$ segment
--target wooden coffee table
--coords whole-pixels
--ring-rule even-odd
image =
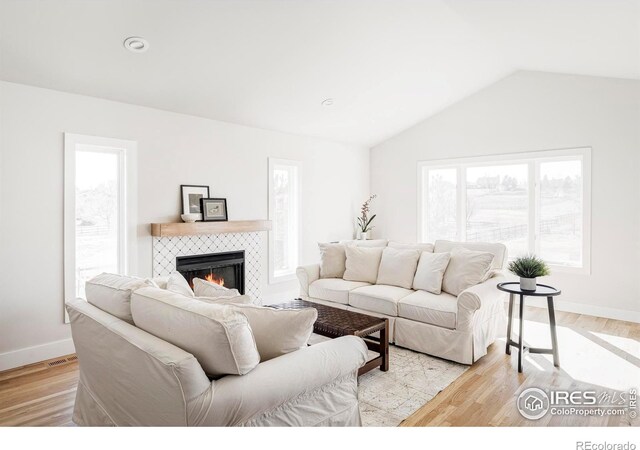
[[[314,325],[314,332],[325,337],[335,338],[347,335],[353,335],[363,338],[369,350],[375,352],[379,355],[368,361],[358,372],[359,376],[377,367],[384,371],[389,371],[389,320],[385,318],[380,318],[299,299],[288,302],[269,306],[279,309],[299,309],[311,307],[317,309],[318,317]],[[379,331],[380,339],[370,336]]]

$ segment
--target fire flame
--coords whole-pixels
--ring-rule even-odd
[[[224,286],[224,278],[215,274],[209,274],[205,276],[205,280],[211,282],[215,283],[221,286]]]

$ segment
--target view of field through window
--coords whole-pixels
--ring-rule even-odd
[[[422,170],[423,196],[422,237],[431,242],[440,239],[482,242],[498,242],[506,244],[511,258],[532,253],[537,254],[552,264],[579,267],[583,265],[583,160],[578,157],[556,159],[526,159],[512,163],[496,163],[434,167],[424,166]]]
[[[273,276],[278,277],[293,274],[297,265],[298,243],[298,173],[297,166],[275,165],[272,172],[272,197],[274,202],[273,233]]]
[[[92,146],[83,146],[76,153],[76,193],[75,197],[76,213],[76,296],[84,298],[84,285],[87,280],[103,272],[119,273],[119,261],[119,157],[117,153],[92,150]]]

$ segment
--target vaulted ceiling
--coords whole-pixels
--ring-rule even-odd
[[[376,144],[514,71],[522,69],[640,79],[640,0],[219,0],[0,0],[0,79],[280,131],[366,145]],[[121,45],[127,36],[142,36],[151,43],[148,52],[137,54],[128,51]],[[322,100],[333,98],[333,107],[321,106]]]

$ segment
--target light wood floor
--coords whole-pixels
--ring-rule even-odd
[[[569,313],[556,312],[560,355],[560,368],[554,368],[550,355],[526,354],[523,373],[517,373],[517,350],[513,350],[510,356],[505,354],[505,340],[501,339],[491,346],[488,353],[461,376],[429,402],[403,422],[403,426],[638,426],[640,422],[636,419],[631,420],[629,415],[604,417],[554,416],[548,414],[540,420],[532,421],[523,418],[516,409],[516,400],[521,391],[529,387],[575,390],[622,391],[630,387],[640,388],[640,324]],[[533,346],[550,346],[547,310],[527,307],[525,311],[524,332],[525,342]],[[517,331],[517,320],[513,328]]]
[[[548,415],[538,421],[526,421],[516,410],[515,401],[520,391],[527,387],[574,389],[621,389],[625,386],[640,387],[640,325],[632,323],[568,313],[557,313],[561,368],[554,368],[548,355],[527,355],[523,374],[518,374],[516,367],[517,351],[513,351],[511,356],[505,355],[503,339],[491,346],[488,354],[428,403],[403,422],[402,426],[612,426],[639,425],[638,419],[630,420],[629,416],[599,417],[561,417]],[[78,362],[66,360],[68,356],[0,373],[0,426],[73,426],[71,419],[78,377]],[[525,341],[532,345],[548,345],[548,326],[546,310],[527,307],[525,325]]]

